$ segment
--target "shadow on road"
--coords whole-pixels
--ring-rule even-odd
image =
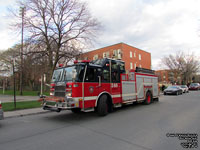
[[[125,116],[127,112],[128,113],[132,113],[134,116],[134,112],[141,111],[143,111],[143,109],[151,107],[158,107],[154,105],[159,105],[160,102],[155,102],[150,105],[144,105],[141,103],[136,103],[129,105],[124,105],[124,106],[120,108],[116,108],[110,113],[106,116],[102,117],[103,116],[97,116],[99,115],[95,112],[87,112],[73,113],[69,110],[59,112],[61,113],[52,112],[54,113],[50,113],[54,115],[45,116],[45,119],[49,121],[63,122],[78,123],[84,121],[84,122],[88,121],[92,121],[101,119],[104,120],[104,118],[109,119],[116,116],[120,114],[120,115],[124,113]]]

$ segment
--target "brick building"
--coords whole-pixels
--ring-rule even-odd
[[[176,71],[169,70],[165,69],[166,70],[156,70],[155,72],[158,77],[159,83],[162,84],[182,84],[183,80],[181,76],[181,74],[180,74]]]
[[[159,83],[164,84],[169,84],[170,83],[169,78],[169,70],[158,70],[155,72],[158,77]]]
[[[140,67],[144,68],[151,69],[151,53],[144,51],[129,45],[124,43],[120,43],[105,47],[92,51],[81,54],[79,57],[80,60],[92,60],[101,59],[107,57],[107,58],[120,59],[125,62],[125,69],[127,70],[131,69],[135,69],[136,67]]]

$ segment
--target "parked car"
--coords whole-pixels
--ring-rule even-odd
[[[189,90],[200,90],[200,84],[198,83],[191,83],[189,87]]]
[[[188,93],[189,91],[189,87],[188,89],[187,85],[180,85],[181,90],[182,88],[183,93]]]
[[[175,95],[179,95],[183,93],[182,88],[181,90],[180,86],[168,86],[164,91],[164,95],[168,95],[169,93],[169,95],[174,94]]]
[[[2,120],[4,118],[2,106],[1,101],[0,102],[0,120]]]

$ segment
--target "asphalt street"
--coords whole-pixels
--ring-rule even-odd
[[[155,102],[149,105],[136,104],[117,109],[112,113],[104,117],[100,117],[94,113],[88,113],[74,114],[70,111],[65,111],[58,113],[49,113],[13,118],[8,118],[4,120],[0,120],[0,150],[57,150],[126,150],[185,150],[180,143],[188,141],[186,140],[181,140],[176,137],[169,135],[176,135],[191,134],[198,135],[196,139],[198,140],[198,147],[193,149],[200,149],[200,91],[191,91],[190,93],[177,96],[161,96],[159,102]]]

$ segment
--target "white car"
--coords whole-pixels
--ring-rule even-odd
[[[183,91],[183,93],[188,93],[189,91],[189,87],[188,89],[187,85],[180,85],[180,87]]]
[[[1,101],[0,102],[0,120],[4,119],[3,111]]]

